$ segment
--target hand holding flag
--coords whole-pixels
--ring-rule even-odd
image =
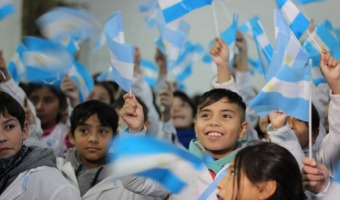
[[[320,68],[322,73],[327,81],[329,85],[332,90],[333,94],[340,94],[340,62],[333,57],[330,53],[325,50],[322,50],[320,64]]]

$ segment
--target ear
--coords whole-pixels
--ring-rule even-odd
[[[150,130],[151,124],[150,120],[146,120],[144,123],[145,126],[147,130]]]
[[[29,136],[29,126],[27,121],[25,121],[24,126],[22,128],[22,136],[23,140],[26,140]]]
[[[241,130],[239,135],[239,139],[241,139],[245,136],[248,129],[248,123],[247,122],[243,122],[241,125]]]
[[[74,136],[71,132],[71,130],[69,130],[68,133],[69,140],[72,145],[75,145],[75,141]]]
[[[259,199],[263,200],[270,199],[270,197],[272,197],[275,192],[277,188],[277,182],[274,180],[267,180],[269,181],[265,181],[259,185]]]

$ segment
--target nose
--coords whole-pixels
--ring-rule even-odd
[[[221,124],[218,119],[212,118],[209,123],[209,125],[214,126],[220,126]]]
[[[43,107],[43,101],[37,101],[35,104],[36,111],[37,110],[41,110]]]
[[[98,143],[98,139],[97,134],[93,133],[91,133],[88,139],[88,142],[93,143]]]
[[[4,134],[3,135],[0,131],[0,143],[3,143],[7,141],[7,139]]]

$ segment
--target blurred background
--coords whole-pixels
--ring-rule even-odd
[[[3,50],[5,58],[8,64],[15,52],[17,46],[23,36],[32,35],[36,36],[40,34],[34,21],[44,13],[56,6],[64,5],[77,6],[81,7],[89,11],[98,21],[103,27],[108,18],[114,11],[122,11],[126,42],[139,47],[143,58],[150,60],[154,60],[155,48],[154,42],[160,34],[156,28],[151,29],[147,29],[139,9],[140,0],[32,0],[13,0],[17,12],[4,20],[0,21],[0,49]],[[231,25],[231,17],[233,13],[239,14],[239,25],[245,22],[257,14],[272,45],[274,45],[274,33],[273,10],[277,7],[274,0],[215,0],[215,4],[217,19],[217,29],[221,32]],[[207,49],[211,40],[216,36],[216,29],[211,5],[195,10],[183,17],[191,26],[188,40],[192,42],[198,43]],[[331,21],[334,27],[340,27],[340,19],[339,15],[340,4],[340,0],[325,0],[320,2],[304,5],[298,5],[299,9],[310,19],[314,20],[316,24],[327,19]],[[107,69],[110,65],[110,59],[107,47],[103,47],[95,51],[92,50],[96,41],[90,41],[81,44],[78,58],[89,70],[92,74]],[[211,81],[215,74],[210,65],[199,60],[193,64],[193,71],[191,76],[184,81],[187,88],[186,92],[191,96],[198,93],[201,93],[211,88]],[[261,89],[264,83],[263,76],[256,73],[252,76],[252,80],[256,89]],[[249,53],[251,57],[258,57],[253,42],[248,39],[248,43]]]

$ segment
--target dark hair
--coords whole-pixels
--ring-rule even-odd
[[[26,83],[26,88],[24,89],[28,97],[30,97],[30,96],[35,90],[40,89],[44,87],[48,88],[58,99],[59,103],[59,107],[60,111],[65,111],[67,108],[67,102],[66,97],[60,90],[53,86],[48,84]],[[62,118],[62,112],[59,112],[57,116],[57,122],[59,122]]]
[[[198,104],[198,108],[197,110],[199,111],[204,108],[225,98],[226,99],[227,99],[229,103],[233,103],[237,105],[241,110],[242,111],[241,116],[242,121],[246,120],[245,119],[245,115],[246,105],[242,99],[242,97],[235,92],[232,91],[227,89],[217,88],[218,89],[213,89],[202,94],[199,100]]]
[[[259,142],[254,145],[247,146],[239,151],[235,157],[234,162],[234,169],[237,173],[233,178],[238,180],[233,184],[237,184],[237,190],[236,199],[239,198],[240,187],[241,171],[245,174],[251,183],[255,185],[269,180],[274,180],[277,184],[276,192],[269,198],[273,200],[293,199],[297,200],[301,199],[305,199],[304,189],[302,183],[302,178],[299,166],[293,155],[286,149],[274,143],[263,142]]]
[[[179,98],[183,101],[188,103],[191,108],[193,113],[193,117],[197,116],[196,115],[196,106],[190,97],[185,93],[181,91],[176,91],[173,93],[174,97],[178,97]]]
[[[109,95],[110,99],[110,105],[112,105],[115,101],[116,98],[115,97],[117,91],[119,87],[115,82],[109,81],[98,81],[94,79],[95,80],[94,83],[95,87],[96,85],[101,86],[106,90]]]
[[[96,100],[89,100],[76,106],[73,111],[70,118],[70,130],[72,135],[73,135],[75,130],[78,126],[79,124],[83,123],[91,116],[96,114],[101,124],[101,125],[106,126],[112,128],[114,136],[117,134],[118,122],[118,115],[116,111],[109,105],[100,101]]]
[[[148,121],[148,108],[144,102],[139,97],[135,96],[137,100],[141,105],[143,109],[144,123],[147,119]],[[119,97],[113,104],[113,108],[118,109],[120,110],[123,106],[125,102],[123,97]]]
[[[21,128],[21,130],[24,126],[25,120],[25,113],[23,108],[12,96],[5,92],[0,91],[0,114],[1,114],[6,117],[11,116],[15,118],[19,121]]]

